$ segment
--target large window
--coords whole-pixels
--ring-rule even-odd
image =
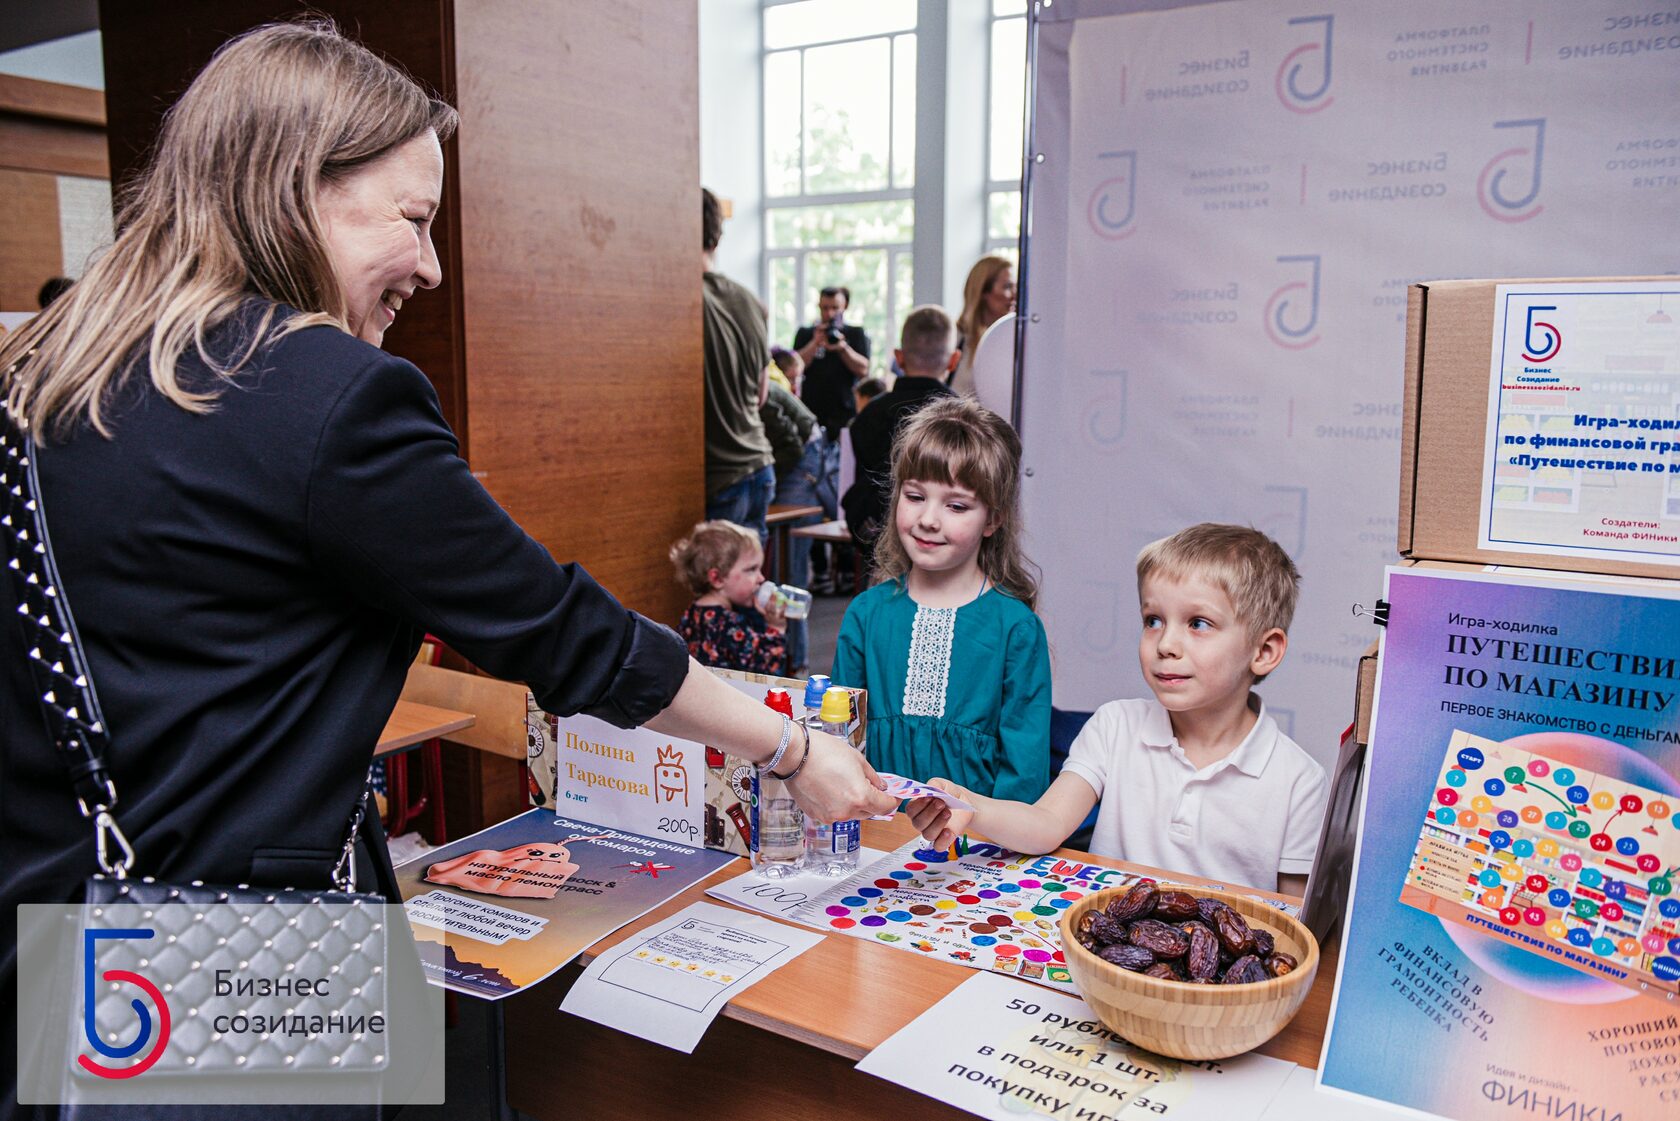
[[[917,0],[765,0],[763,9],[765,278],[772,341],[788,346],[797,328],[816,319],[816,292],[822,287],[842,284],[852,291],[847,321],[865,327],[874,345],[871,361],[875,373],[887,368],[897,325],[911,305],[913,270],[916,46]]]
[[[1020,233],[1021,189],[1023,143],[1027,0],[992,0],[992,17],[990,30],[989,109],[986,152],[986,249],[1015,259]]]

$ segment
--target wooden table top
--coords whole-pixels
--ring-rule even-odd
[[[846,935],[830,934],[823,941],[739,995],[724,1008],[722,1015],[857,1061],[973,975],[973,970]],[[1322,948],[1319,969],[1310,992],[1294,1020],[1257,1052],[1316,1069],[1329,1012],[1337,961],[1334,942]],[[740,858],[663,905],[598,942],[579,957],[584,964],[604,950],[696,902],[723,903],[705,894],[705,887],[740,876],[749,866]],[[889,822],[863,821],[864,845],[891,852],[915,834],[902,813]],[[1122,868],[1178,882],[1228,885],[1064,849],[1054,854],[1067,859]],[[1239,888],[1260,897],[1272,894]]]
[[[823,513],[823,507],[819,505],[773,504],[768,507],[766,518],[767,526],[775,526],[798,520],[814,514],[819,515]]]
[[[823,541],[851,543],[852,537],[849,529],[844,521],[828,521],[819,524],[795,527],[789,531],[791,536]]]
[[[399,699],[375,747],[374,756],[381,756],[470,727],[477,721],[473,714]]]

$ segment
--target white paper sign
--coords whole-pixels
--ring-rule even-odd
[[[1479,539],[1485,549],[1680,566],[1680,322],[1680,282],[1505,285],[1497,286]]]
[[[702,845],[706,784],[703,746],[657,733],[645,728],[621,729],[591,717],[575,716],[558,720],[553,731],[555,741],[554,810],[562,814],[574,814],[644,836],[666,839],[693,846]]]
[[[728,1001],[778,967],[820,942],[823,937],[765,919],[709,904],[697,902],[658,925],[636,934],[595,959],[562,1001],[561,1010],[691,1054],[711,1022]]]
[[[1283,1087],[1261,1117],[1261,1121],[1393,1121],[1398,1117],[1430,1117],[1434,1115],[1382,1104],[1373,1104],[1370,1099],[1356,1097],[1337,1090],[1315,1087],[1316,1073],[1313,1069],[1297,1066],[1291,1072]]]
[[[994,1121],[1017,1121],[1025,1115],[1071,1120],[1077,1117],[1164,1117],[1179,1121],[1240,1121],[1260,1118],[1296,1064],[1254,1054],[1210,1062],[1190,1062],[1165,1058],[1134,1047],[1112,1036],[1083,1001],[990,973],[977,974],[866,1056],[857,1068]]]
[[[796,918],[793,913],[803,904],[834,888],[837,880],[814,872],[777,879],[769,879],[754,871],[748,871],[732,879],[707,888],[705,893],[717,899],[792,922],[813,926],[817,924]],[[888,854],[882,851],[865,847],[860,850],[859,868],[867,868]],[[826,931],[827,926],[817,926]]]

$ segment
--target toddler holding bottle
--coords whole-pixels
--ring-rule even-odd
[[[669,553],[679,579],[697,597],[681,617],[678,628],[693,657],[706,666],[780,675],[786,669],[786,598],[768,595],[762,609],[757,601],[761,585],[766,583],[762,572],[763,550],[755,532],[728,521],[714,520],[697,524],[692,532],[673,545]]]

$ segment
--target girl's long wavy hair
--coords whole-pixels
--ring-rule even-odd
[[[328,323],[347,329],[345,300],[316,216],[321,186],[338,182],[429,130],[446,140],[458,122],[454,108],[431,96],[404,72],[341,34],[331,22],[311,20],[262,26],[224,44],[166,115],[148,165],[120,200],[115,243],[65,295],[0,343],[3,397],[14,418],[39,440],[65,436],[83,422],[110,437],[103,409],[142,357],[158,392],[187,411],[211,410],[216,391],[189,387],[177,375],[177,361],[190,345],[216,373],[231,378],[264,342],[304,327]],[[207,353],[207,336],[252,296],[270,303],[248,339],[232,356]],[[305,313],[276,322],[279,303]]]
[[[893,493],[886,520],[875,546],[874,563],[879,580],[894,579],[907,573],[912,563],[896,531],[896,516],[902,489],[911,480],[967,488],[987,509],[995,532],[982,540],[978,557],[979,567],[993,585],[1036,610],[1040,570],[1023,552],[1020,507],[1021,442],[1006,420],[967,397],[950,397],[933,400],[916,413],[895,438],[893,456]]]

